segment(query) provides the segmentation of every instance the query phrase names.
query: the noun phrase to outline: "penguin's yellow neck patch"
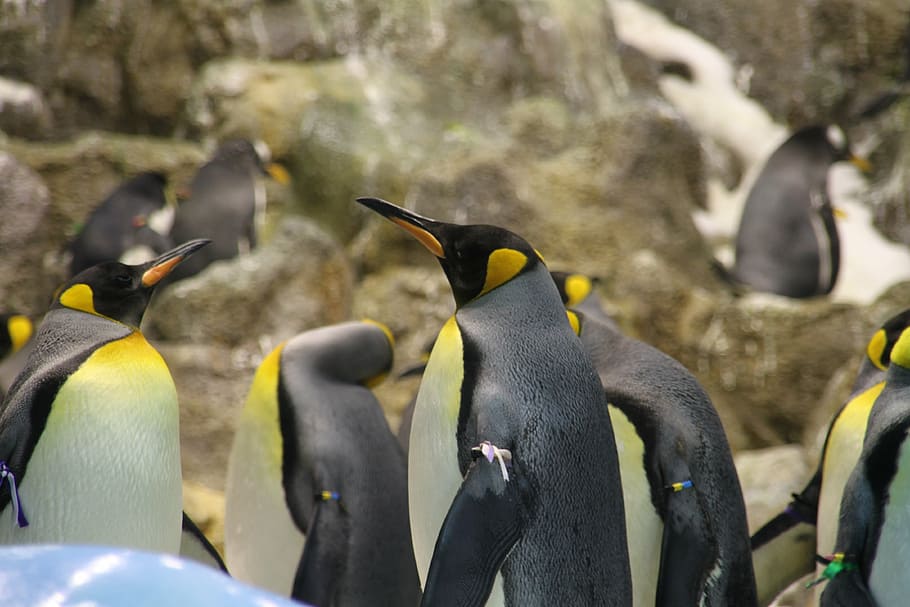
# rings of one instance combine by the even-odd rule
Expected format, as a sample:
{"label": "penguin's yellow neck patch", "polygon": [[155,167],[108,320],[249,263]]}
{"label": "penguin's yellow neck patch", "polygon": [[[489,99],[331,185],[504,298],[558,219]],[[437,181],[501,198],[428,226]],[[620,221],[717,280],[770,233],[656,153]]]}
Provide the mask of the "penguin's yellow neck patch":
{"label": "penguin's yellow neck patch", "polygon": [[514,278],[525,266],[528,260],[526,255],[513,249],[497,249],[492,252],[488,258],[485,282],[479,295],[482,295]]}
{"label": "penguin's yellow neck patch", "polygon": [[86,284],[82,283],[78,283],[66,289],[60,296],[59,301],[63,306],[93,314],[98,314],[94,307],[93,300],[93,290]]}
{"label": "penguin's yellow neck patch", "polygon": [[379,328],[383,331],[387,338],[389,342],[390,347],[394,348],[395,344],[395,340],[393,335],[391,331],[388,326],[378,321],[373,320],[368,318],[363,318],[362,322],[373,325]]}
{"label": "penguin's yellow neck patch", "polygon": [[282,342],[269,354],[264,359],[257,369],[242,413],[245,423],[257,429],[257,436],[262,438],[261,448],[265,451],[269,469],[280,479],[283,451],[278,402],[278,389],[281,354],[286,342]]}
{"label": "penguin's yellow neck patch", "polygon": [[565,290],[568,297],[567,306],[575,306],[586,298],[592,292],[593,284],[589,278],[580,274],[573,274],[568,276],[565,282]]}
{"label": "penguin's yellow neck patch", "polygon": [[567,310],[566,312],[570,324],[574,332],[578,336],[580,336],[581,327],[579,318],[577,314],[570,310]]}
{"label": "penguin's yellow neck patch", "polygon": [[31,337],[33,332],[33,324],[27,317],[20,315],[14,315],[8,319],[7,327],[12,343],[12,352],[16,352],[22,348],[28,341]]}
{"label": "penguin's yellow neck patch", "polygon": [[904,330],[894,346],[891,353],[891,362],[900,365],[901,367],[910,368],[910,328]]}
{"label": "penguin's yellow neck patch", "polygon": [[883,329],[879,329],[870,340],[867,346],[866,353],[870,361],[880,370],[886,370],[886,367],[883,362],[882,358],[886,344],[886,334]]}

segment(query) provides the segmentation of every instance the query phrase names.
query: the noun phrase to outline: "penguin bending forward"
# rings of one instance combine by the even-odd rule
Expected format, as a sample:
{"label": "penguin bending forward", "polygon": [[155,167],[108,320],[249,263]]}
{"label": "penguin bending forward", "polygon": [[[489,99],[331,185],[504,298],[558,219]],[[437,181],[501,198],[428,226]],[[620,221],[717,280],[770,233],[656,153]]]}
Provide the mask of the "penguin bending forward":
{"label": "penguin bending forward", "polygon": [[165,362],[138,329],[154,287],[178,264],[208,242],[200,239],[181,245],[144,264],[131,266],[109,261],[83,271],[60,287],[39,329],[25,367],[14,382],[4,400],[0,417],[0,544],[39,543],[79,543],[112,545],[177,554],[181,543],[182,498],[177,397],[176,388]]}
{"label": "penguin bending forward", "polygon": [[358,202],[400,226],[436,256],[452,288],[457,310],[441,330],[427,364],[418,395],[410,438],[408,469],[409,506],[414,549],[424,590],[424,606],[631,605],[631,588],[620,477],[609,414],[598,377],[569,322],[558,292],[541,257],[525,240],[504,228],[482,225],[458,225],[432,220],[376,198],[359,198]]}
{"label": "penguin bending forward", "polygon": [[[570,309],[569,314],[599,374],[607,398],[619,456],[635,606],[701,605],[706,607],[757,606],[745,506],[737,473],[721,421],[710,399],[692,374],[674,359],[646,343],[623,335],[602,310],[599,316]],[[554,277],[563,294],[565,283],[557,273]]]}
{"label": "penguin bending forward", "polygon": [[226,496],[226,555],[229,568],[237,578],[319,607],[390,605],[415,606],[419,601],[419,584],[409,533],[405,459],[370,388],[390,371],[393,358],[392,334],[385,327],[373,322],[349,322],[307,331],[278,346],[259,366],[242,414],[230,456]]}
{"label": "penguin bending forward", "polygon": [[828,555],[821,555],[828,563],[818,582],[829,580],[821,596],[821,607],[897,607],[906,605],[910,594],[910,578],[907,574],[907,564],[910,553],[910,445],[907,440],[910,429],[910,328],[905,328],[891,351],[891,362],[885,374],[884,386],[872,406],[859,459],[846,484],[840,506],[839,521],[834,551]]}

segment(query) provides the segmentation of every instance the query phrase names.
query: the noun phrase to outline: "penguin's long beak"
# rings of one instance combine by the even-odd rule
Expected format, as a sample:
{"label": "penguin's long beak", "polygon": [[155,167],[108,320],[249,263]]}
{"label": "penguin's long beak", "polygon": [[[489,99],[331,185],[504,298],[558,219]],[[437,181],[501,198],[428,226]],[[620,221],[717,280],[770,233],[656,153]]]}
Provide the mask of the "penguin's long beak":
{"label": "penguin's long beak", "polygon": [[358,203],[374,211],[401,227],[438,258],[445,259],[445,252],[442,244],[433,232],[433,228],[441,224],[435,221],[378,198],[361,197],[356,199]]}
{"label": "penguin's long beak", "polygon": [[265,167],[265,172],[275,181],[282,185],[286,185],[290,183],[290,175],[287,169],[281,164],[270,162]]}
{"label": "penguin's long beak", "polygon": [[141,282],[144,287],[153,287],[163,279],[181,262],[204,246],[212,242],[208,239],[195,239],[164,253],[157,258],[145,264],[147,266],[142,275]]}
{"label": "penguin's long beak", "polygon": [[847,160],[865,174],[870,174],[873,168],[870,162],[865,158],[851,153]]}

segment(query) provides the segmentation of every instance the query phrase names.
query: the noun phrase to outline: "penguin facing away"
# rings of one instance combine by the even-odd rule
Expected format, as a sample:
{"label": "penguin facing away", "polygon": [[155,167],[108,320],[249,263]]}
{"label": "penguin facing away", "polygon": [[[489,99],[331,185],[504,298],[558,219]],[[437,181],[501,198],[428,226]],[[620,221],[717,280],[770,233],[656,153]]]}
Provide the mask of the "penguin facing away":
{"label": "penguin facing away", "polygon": [[71,254],[69,273],[71,277],[92,266],[107,261],[116,261],[133,246],[143,246],[152,250],[156,256],[171,247],[169,238],[149,227],[149,217],[167,206],[165,194],[166,176],[157,172],[143,172],[125,181],[112,192],[91,212],[82,228],[68,247]]}
{"label": "penguin facing away", "polygon": [[631,605],[631,589],[620,478],[609,415],[598,377],[570,324],[556,288],[540,256],[524,239],[503,228],[480,225],[460,225],[431,220],[377,198],[358,198],[358,202],[400,226],[438,258],[452,288],[457,312],[444,324],[429,359],[418,394],[410,440],[408,471],[409,506],[414,549],[424,590],[423,605]]}
{"label": "penguin facing away", "polygon": [[745,506],[736,469],[721,421],[710,399],[692,374],[674,359],[646,343],[623,335],[611,320],[605,321],[576,310],[568,311],[597,370],[607,398],[619,456],[635,606],[700,605],[704,606],[757,605]]}
{"label": "penguin facing away", "polygon": [[760,528],[751,538],[753,557],[760,602],[765,605],[792,583],[816,569],[815,554],[825,555],[834,553],[840,507],[845,486],[860,456],[871,408],[884,387],[885,373],[890,363],[892,349],[904,330],[910,327],[910,308],[887,319],[869,340],[848,399],[833,417],[828,429],[816,471],[803,490],[795,495],[786,509]]}
{"label": "penguin facing away", "polygon": [[178,264],[207,243],[202,239],[181,245],[138,267],[110,261],[87,269],[64,284],[59,290],[34,339],[34,349],[4,400],[0,417],[0,544],[45,543],[84,543],[122,546],[177,554],[181,539],[182,492],[176,386],[160,354],[146,341],[138,328],[154,287]]}
{"label": "penguin facing away", "polygon": [[812,126],[798,130],[771,154],[747,196],[736,238],[735,261],[731,274],[733,279],[757,291],[774,293],[794,298],[803,298],[827,294],[834,288],[840,266],[840,247],[834,213],[827,189],[828,171],[833,163],[847,159],[861,168],[868,169],[868,164],[851,154],[843,131],[835,126]]}
{"label": "penguin facing away", "polygon": [[419,581],[410,542],[405,459],[370,387],[385,377],[393,362],[393,339],[387,328],[371,321],[344,323],[307,331],[278,346],[260,365],[244,407],[230,457],[226,497],[226,555],[230,570],[237,578],[317,606],[418,605]]}
{"label": "penguin facing away", "polygon": [[257,231],[265,212],[266,196],[260,178],[268,174],[281,183],[287,183],[287,173],[280,165],[265,162],[253,143],[244,139],[227,140],[219,146],[210,160],[198,169],[189,186],[189,197],[177,206],[170,236],[175,243],[194,238],[208,238],[212,244],[175,271],[168,282],[180,280],[199,273],[214,261],[233,258],[256,247],[257,243]]}
{"label": "penguin facing away", "polygon": [[819,581],[829,580],[822,593],[821,602],[822,607],[888,607],[905,605],[910,587],[907,571],[907,559],[910,548],[910,447],[907,442],[910,425],[910,328],[906,328],[891,350],[891,362],[885,374],[884,386],[872,406],[859,459],[846,484],[840,506],[839,521],[834,552],[825,556],[828,563]]}

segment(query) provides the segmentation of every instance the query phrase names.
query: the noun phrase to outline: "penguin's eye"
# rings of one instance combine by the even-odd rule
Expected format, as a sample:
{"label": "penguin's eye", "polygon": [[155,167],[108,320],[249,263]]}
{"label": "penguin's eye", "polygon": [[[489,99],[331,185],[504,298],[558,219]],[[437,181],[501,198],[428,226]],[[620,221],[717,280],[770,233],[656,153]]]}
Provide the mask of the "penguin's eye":
{"label": "penguin's eye", "polygon": [[120,288],[127,288],[132,286],[132,277],[127,274],[115,274],[113,277],[113,281],[116,286]]}

